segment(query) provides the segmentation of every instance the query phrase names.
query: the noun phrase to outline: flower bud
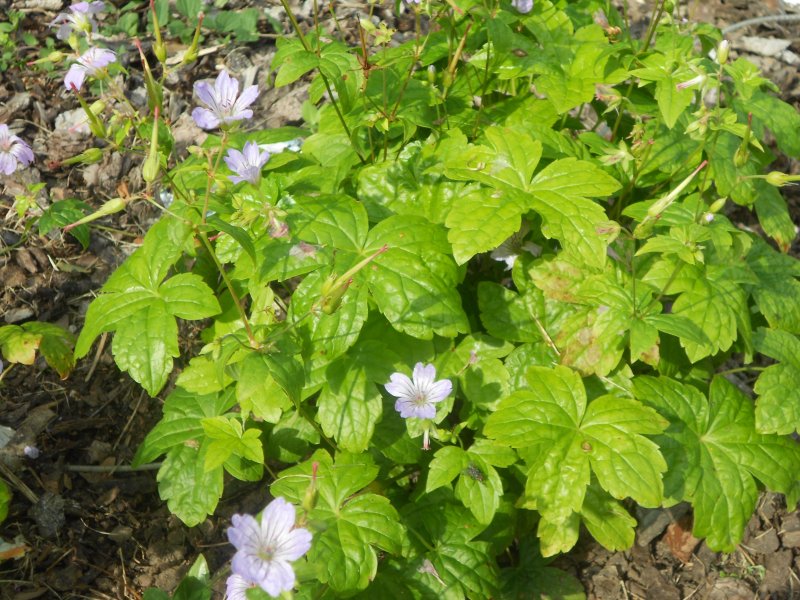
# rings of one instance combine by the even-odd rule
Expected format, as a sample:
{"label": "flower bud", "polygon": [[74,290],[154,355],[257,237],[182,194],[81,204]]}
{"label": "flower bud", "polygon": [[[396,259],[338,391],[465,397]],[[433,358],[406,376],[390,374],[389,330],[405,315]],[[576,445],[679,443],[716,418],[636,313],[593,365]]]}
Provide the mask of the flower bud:
{"label": "flower bud", "polygon": [[427,67],[427,78],[428,82],[432,85],[435,84],[436,78],[436,69],[435,65],[432,64]]}
{"label": "flower bud", "polygon": [[340,306],[344,295],[351,284],[353,280],[351,278],[344,282],[337,285],[336,284],[339,279],[332,275],[323,285],[322,298],[320,306],[324,313],[330,315],[334,314]]}
{"label": "flower bud", "polygon": [[150,5],[153,22],[155,40],[153,44],[153,52],[157,59],[162,65],[165,64],[166,58],[166,47],[162,39],[157,13],[154,0],[150,0]]}
{"label": "flower bud", "polygon": [[723,39],[719,44],[717,48],[717,62],[721,65],[726,64],[728,60],[730,48],[728,40]]}
{"label": "flower bud", "polygon": [[198,59],[198,49],[201,27],[204,17],[204,13],[200,12],[198,15],[198,21],[191,45],[190,46],[185,53],[183,58],[181,64],[188,64]]}
{"label": "flower bud", "polygon": [[719,199],[712,203],[708,210],[709,213],[714,214],[718,213],[725,205],[727,201],[727,197],[719,198]]}
{"label": "flower bud", "polygon": [[748,161],[750,157],[750,152],[748,146],[745,142],[742,142],[735,152],[733,159],[734,166],[740,168],[744,166]]}
{"label": "flower bud", "polygon": [[58,51],[53,51],[44,57],[27,63],[28,66],[41,64],[52,63],[60,63],[67,56],[65,53]]}
{"label": "flower bud", "polygon": [[106,107],[106,103],[101,100],[97,100],[89,106],[90,111],[95,115],[98,116],[104,112]]}
{"label": "flower bud", "polygon": [[777,171],[772,171],[765,176],[766,181],[771,185],[778,187],[781,187],[794,182],[800,180],[800,175],[790,175]]}
{"label": "flower bud", "polygon": [[64,227],[64,232],[67,232],[77,226],[91,222],[105,216],[113,214],[124,210],[130,200],[118,197],[110,200],[103,204],[98,210],[87,216],[80,219],[79,220]]}
{"label": "flower bud", "polygon": [[158,149],[158,132],[159,110],[156,106],[153,122],[153,126],[149,151],[142,168],[142,178],[148,183],[152,183],[158,175],[160,168]]}
{"label": "flower bud", "polygon": [[60,164],[67,165],[72,165],[78,163],[88,165],[97,163],[101,161],[103,156],[103,152],[100,148],[92,147],[81,153],[65,160]]}

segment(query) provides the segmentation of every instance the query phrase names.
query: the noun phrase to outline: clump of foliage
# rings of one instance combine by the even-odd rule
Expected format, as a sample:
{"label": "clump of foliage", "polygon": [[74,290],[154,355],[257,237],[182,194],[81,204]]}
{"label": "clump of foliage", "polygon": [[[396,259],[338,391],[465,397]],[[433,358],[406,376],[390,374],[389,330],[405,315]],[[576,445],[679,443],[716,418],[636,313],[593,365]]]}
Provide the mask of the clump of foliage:
{"label": "clump of foliage", "polygon": [[[630,38],[625,22],[605,1],[434,1],[409,5],[418,25],[413,40],[394,45],[391,30],[364,22],[361,47],[353,48],[318,28],[279,40],[272,84],[279,88],[310,77],[305,127],[247,132],[253,96],[229,78],[198,85],[197,123],[214,132],[186,158],[173,155],[169,125],[159,117],[167,65],[154,47],[161,69],[146,67],[150,113],[142,116],[108,93],[114,116],[96,126],[109,145],[142,153],[147,192],[114,200],[86,221],[146,199],[164,210],[138,250],[115,272],[90,306],[74,355],[83,358],[101,332],[111,332],[117,365],[154,396],[170,381],[179,352],[178,319],[203,322],[202,349],[181,370],[163,405],[163,417],[138,450],[135,465],[164,458],[158,477],[160,495],[184,524],[195,526],[215,511],[227,476],[246,481],[268,480],[270,494],[296,505],[312,540],[307,556],[294,563],[299,597],[339,597],[393,592],[404,597],[514,598],[546,593],[580,594],[578,583],[548,566],[546,558],[573,548],[583,528],[607,549],[627,549],[634,540],[633,503],[652,508],[688,501],[694,509],[694,532],[716,550],[734,549],[764,487],[799,499],[800,449],[791,435],[800,429],[800,263],[786,253],[797,234],[779,189],[794,178],[768,169],[776,157],[764,139],[769,133],[782,153],[800,157],[800,117],[746,59],[730,61],[719,31],[707,25],[676,23],[660,1],[644,40]],[[744,228],[726,216],[734,206],[753,212],[761,228]],[[156,183],[175,197],[167,208],[155,202]],[[749,373],[755,381],[752,391],[736,376]]]}

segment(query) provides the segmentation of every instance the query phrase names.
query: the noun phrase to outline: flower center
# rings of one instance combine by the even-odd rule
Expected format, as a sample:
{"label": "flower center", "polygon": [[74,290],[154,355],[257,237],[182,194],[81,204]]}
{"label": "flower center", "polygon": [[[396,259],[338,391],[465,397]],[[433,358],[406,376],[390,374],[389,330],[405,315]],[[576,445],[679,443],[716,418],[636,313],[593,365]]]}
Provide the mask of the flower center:
{"label": "flower center", "polygon": [[425,393],[423,392],[417,392],[417,393],[414,398],[414,401],[417,406],[422,406],[426,404],[427,404],[427,397]]}
{"label": "flower center", "polygon": [[257,552],[258,557],[266,562],[271,562],[273,559],[276,550],[274,546],[271,545],[261,549],[258,553]]}

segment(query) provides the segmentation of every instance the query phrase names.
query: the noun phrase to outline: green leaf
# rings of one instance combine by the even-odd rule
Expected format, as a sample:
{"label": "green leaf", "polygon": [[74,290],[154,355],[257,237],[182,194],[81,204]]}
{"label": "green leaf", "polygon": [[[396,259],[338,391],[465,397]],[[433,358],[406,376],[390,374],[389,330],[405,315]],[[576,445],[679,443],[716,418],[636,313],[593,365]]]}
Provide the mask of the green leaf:
{"label": "green leaf", "polygon": [[8,486],[4,480],[0,479],[0,525],[7,517],[12,496],[10,490]]}
{"label": "green leaf", "polygon": [[230,394],[210,394],[202,395],[177,388],[164,401],[162,418],[146,437],[138,449],[132,463],[135,467],[150,462],[175,447],[183,445],[188,442],[196,447],[198,443],[189,441],[199,440],[205,434],[201,422],[205,417],[214,417],[224,413],[234,404]]}
{"label": "green leaf", "polygon": [[277,70],[277,75],[275,81],[275,87],[281,87],[290,84],[319,66],[319,59],[315,53],[306,50],[299,39],[291,38],[281,38],[278,42],[278,50],[272,61],[272,68]]}
{"label": "green leaf", "polygon": [[381,419],[382,409],[381,395],[375,384],[368,376],[365,365],[346,356],[330,365],[327,371],[327,383],[323,388],[318,401],[318,419],[326,435],[333,437],[341,449],[357,453],[367,449],[373,434],[376,422]]}
{"label": "green leaf", "polygon": [[439,487],[447,485],[457,477],[462,470],[466,468],[468,460],[466,453],[460,448],[453,446],[445,446],[436,452],[433,459],[429,465],[425,491],[429,493]]}
{"label": "green leaf", "polygon": [[503,491],[503,486],[499,475],[495,469],[477,454],[467,453],[467,464],[461,473],[455,487],[455,495],[472,513],[480,524],[488,524],[492,523],[498,509]]}
{"label": "green leaf", "polygon": [[589,267],[603,268],[606,258],[606,247],[619,230],[619,226],[609,222],[602,207],[587,198],[608,196],[620,188],[620,184],[592,163],[566,158],[553,162],[535,176],[530,187],[529,207],[541,215],[544,222],[542,228],[543,234],[562,243],[565,252],[576,256]]}
{"label": "green leaf", "polygon": [[670,421],[670,427],[664,435],[657,438],[668,464],[668,470],[664,480],[666,497],[674,502],[682,500],[690,501],[694,508],[694,535],[705,538],[712,549],[729,552],[741,541],[744,529],[755,507],[758,494],[755,478],[759,479],[770,489],[785,493],[793,490],[800,467],[800,452],[793,441],[774,435],[756,434],[753,402],[722,377],[717,377],[712,381],[709,401],[695,388],[667,378],[637,377],[634,381],[636,396]]}
{"label": "green leaf", "polygon": [[[86,216],[87,212],[90,208],[88,204],[82,201],[75,199],[64,200],[53,202],[42,214],[38,221],[39,234],[44,236],[54,229],[60,228],[70,224]],[[88,224],[82,224],[71,229],[69,233],[80,243],[84,250],[88,249],[89,243],[90,229]]]}
{"label": "green leaf", "polygon": [[388,250],[375,258],[367,268],[369,288],[379,309],[397,330],[421,339],[431,339],[435,334],[447,337],[453,337],[468,330],[467,318],[461,306],[461,298],[456,287],[459,281],[459,275],[455,264],[449,254],[449,247],[442,228],[433,225],[421,218],[395,216],[382,221],[370,231],[364,251],[373,254],[387,244]]}
{"label": "green leaf", "polygon": [[567,516],[557,517],[549,515],[542,515],[538,525],[537,532],[540,542],[542,555],[546,557],[553,556],[559,553],[563,553],[567,552],[573,548],[577,542],[580,528],[580,514],[572,512]]}
{"label": "green leaf", "polygon": [[174,317],[169,314],[165,302],[157,300],[117,325],[117,329],[112,346],[115,359],[120,369],[129,373],[151,396],[155,396],[166,383],[173,366],[173,358],[179,356],[177,324]]}
{"label": "green leaf", "polygon": [[691,103],[694,97],[694,91],[690,88],[678,90],[676,86],[677,82],[671,76],[667,75],[657,81],[655,94],[661,114],[667,127],[672,129],[681,115]]}
{"label": "green leaf", "polygon": [[176,447],[169,451],[158,473],[159,491],[160,497],[167,502],[170,511],[174,514],[186,525],[190,527],[197,525],[214,512],[223,490],[223,471],[222,466],[207,472],[204,467],[205,459],[205,450],[183,445]]}
{"label": "green leaf", "polygon": [[765,128],[769,129],[775,137],[779,148],[783,152],[794,157],[800,156],[800,142],[796,133],[800,128],[800,116],[792,105],[788,104],[777,97],[762,91],[756,91],[748,100],[734,98],[733,104],[742,122],[746,121],[748,114],[753,113],[752,121],[753,131],[760,139],[764,139]]}
{"label": "green leaf", "polygon": [[541,301],[532,294],[521,295],[499,284],[488,281],[481,281],[478,285],[478,300],[482,324],[491,335],[504,340],[520,342],[535,342],[541,340],[541,335],[531,315],[539,314]]}
{"label": "green leaf", "polygon": [[766,368],[759,376],[753,389],[759,396],[756,401],[755,416],[756,429],[761,433],[789,434],[800,430],[800,340],[790,333],[779,330],[759,328],[754,339],[755,348],[761,353],[782,362]]}
{"label": "green leaf", "polygon": [[166,303],[166,307],[170,314],[183,319],[196,320],[203,319],[218,314],[221,310],[218,302],[213,292],[198,275],[191,273],[186,273],[173,276],[162,284],[159,288],[159,294]]}
{"label": "green leaf", "polygon": [[476,254],[497,248],[502,242],[519,231],[521,224],[521,215],[528,210],[523,196],[513,191],[493,190],[485,188],[479,188],[461,196],[448,215],[445,223],[449,230],[448,239],[453,247],[453,254],[458,264],[463,264]]}
{"label": "green leaf", "polygon": [[758,284],[752,286],[751,293],[759,309],[771,327],[782,329],[800,335],[800,283],[796,279],[800,274],[800,264],[795,258],[776,252],[765,243],[757,239],[747,256],[747,263],[757,278]]}
{"label": "green leaf", "polygon": [[362,249],[368,231],[367,213],[363,206],[355,200],[346,195],[325,195],[316,197],[305,197],[297,198],[297,205],[293,208],[288,220],[290,229],[295,237],[306,242],[358,253]]}
{"label": "green leaf", "polygon": [[529,507],[534,507],[549,520],[561,523],[573,513],[580,513],[592,470],[603,488],[618,499],[629,497],[646,506],[658,506],[662,498],[661,474],[666,470],[666,465],[656,445],[641,434],[661,433],[665,423],[654,411],[631,399],[607,395],[594,399],[587,407],[584,386],[576,372],[558,365],[554,368],[531,367],[528,371],[529,391],[519,391],[502,400],[499,409],[488,418],[485,430],[486,436],[499,440],[512,447],[523,448],[535,446],[530,458],[526,495]]}
{"label": "green leaf", "polygon": [[613,551],[627,550],[634,544],[636,520],[615,500],[602,490],[591,484],[587,491],[581,511],[581,519],[593,537],[608,550]]}
{"label": "green leaf", "polygon": [[377,569],[377,556],[361,535],[361,529],[346,520],[339,520],[316,539],[309,554],[309,561],[320,565],[318,576],[320,581],[327,584],[336,592],[350,592],[365,589],[375,576]]}
{"label": "green leaf", "polygon": [[548,600],[587,600],[582,584],[574,577],[561,569],[547,566],[548,561],[541,558],[538,546],[530,537],[520,538],[520,562],[515,568],[506,568],[501,571],[501,578],[503,582],[502,594],[498,597],[504,600],[521,600],[525,599]]}
{"label": "green leaf", "polygon": [[37,348],[50,367],[56,370],[63,379],[70,373],[75,363],[71,348],[74,341],[72,334],[60,327],[52,324],[35,321],[30,321],[21,326],[13,325],[0,326],[0,350],[5,358],[10,362],[30,365],[34,363]]}
{"label": "green leaf", "polygon": [[466,139],[460,131],[453,130],[439,148],[445,164],[445,174],[452,179],[479,181],[494,190],[517,191],[524,191],[528,189],[533,173],[541,157],[542,147],[540,142],[533,139],[527,132],[497,127],[489,127],[483,132],[490,146],[466,144]]}

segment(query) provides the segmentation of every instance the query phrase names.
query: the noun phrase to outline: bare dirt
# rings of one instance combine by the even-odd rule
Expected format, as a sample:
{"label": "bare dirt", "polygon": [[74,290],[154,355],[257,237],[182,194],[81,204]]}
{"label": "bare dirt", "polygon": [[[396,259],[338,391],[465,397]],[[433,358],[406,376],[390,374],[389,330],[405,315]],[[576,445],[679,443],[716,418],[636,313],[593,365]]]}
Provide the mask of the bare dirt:
{"label": "bare dirt", "polygon": [[[216,516],[191,530],[172,517],[157,493],[154,471],[125,471],[140,441],[159,418],[161,399],[151,398],[114,366],[108,345],[101,341],[65,381],[39,362],[32,367],[14,367],[0,384],[0,424],[14,435],[0,462],[0,475],[12,485],[14,496],[9,517],[0,528],[0,537],[10,545],[0,548],[0,600],[44,598],[139,599],[149,585],[171,591],[200,552],[215,572],[231,557],[224,533],[232,513],[259,510],[266,500],[265,484],[229,483]],[[778,497],[765,493],[738,550],[730,555],[715,553],[691,536],[691,515],[685,507],[639,513],[640,526],[636,544],[630,551],[610,553],[587,538],[555,564],[579,577],[591,599],[692,599],[722,600],[800,598],[800,514]],[[133,250],[157,215],[148,205],[135,205],[94,229],[88,250],[61,233],[40,237],[12,207],[12,198],[24,190],[16,183],[0,180],[0,311],[6,324],[36,320],[53,322],[78,332],[88,303],[113,269]],[[58,162],[91,146],[91,136],[69,131],[69,111],[79,108],[58,77],[24,67],[0,72],[0,119],[34,145],[37,167],[26,172],[27,183],[46,182],[37,200],[42,209],[56,199],[80,198],[95,207],[114,195],[122,182],[132,191],[141,185],[138,164],[111,152],[85,176],[81,170],[61,167]],[[191,101],[191,80],[210,75],[221,63],[240,78],[262,80],[266,77],[275,33],[265,21],[263,39],[251,45],[220,45],[197,64],[176,76],[170,116],[179,127],[178,145],[194,144],[201,134],[187,118]],[[800,56],[800,23],[785,25],[761,25],[731,33],[732,48],[758,63],[796,106],[800,100],[800,79],[794,57]],[[680,7],[684,18],[726,26],[750,17],[780,12],[779,0],[691,0]],[[299,122],[304,87],[289,90],[268,90],[261,94],[259,111],[268,127]],[[22,28],[42,40],[52,33],[44,26],[62,6],[60,1],[19,0],[26,13]],[[628,10],[633,30],[645,29],[652,3],[628,0]],[[763,56],[744,36],[788,41],[781,53]],[[114,41],[127,50],[130,92],[136,94],[138,62],[127,40]],[[181,333],[184,355],[196,342],[196,331],[185,328]],[[35,48],[20,47],[21,61],[32,59]],[[358,15],[358,4],[348,2],[346,10]],[[0,16],[10,3],[0,0]],[[798,164],[785,165],[797,172]],[[391,19],[388,9],[380,16]]]}

